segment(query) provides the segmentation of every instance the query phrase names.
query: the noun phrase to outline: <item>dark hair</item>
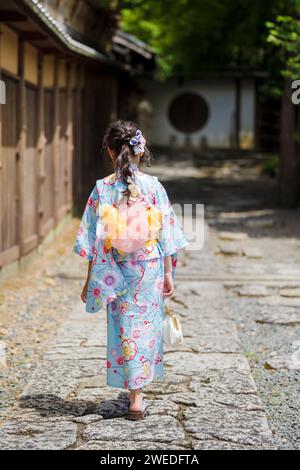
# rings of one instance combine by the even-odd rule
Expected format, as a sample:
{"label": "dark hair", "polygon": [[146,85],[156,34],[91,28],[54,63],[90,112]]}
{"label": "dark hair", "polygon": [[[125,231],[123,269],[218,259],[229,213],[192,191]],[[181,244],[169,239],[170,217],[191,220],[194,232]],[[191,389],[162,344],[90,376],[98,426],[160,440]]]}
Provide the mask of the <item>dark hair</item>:
{"label": "dark hair", "polygon": [[[134,177],[134,176],[130,168],[130,163],[132,162],[132,158],[135,156],[133,146],[129,142],[132,137],[134,137],[138,128],[136,124],[130,121],[117,120],[110,124],[107,129],[103,139],[103,146],[106,150],[108,146],[113,152],[115,156],[114,165],[116,173],[122,177],[127,187],[123,193],[128,197],[129,195],[127,177]],[[145,147],[144,152],[139,161],[145,162],[147,166],[150,166],[152,156],[146,144]]]}

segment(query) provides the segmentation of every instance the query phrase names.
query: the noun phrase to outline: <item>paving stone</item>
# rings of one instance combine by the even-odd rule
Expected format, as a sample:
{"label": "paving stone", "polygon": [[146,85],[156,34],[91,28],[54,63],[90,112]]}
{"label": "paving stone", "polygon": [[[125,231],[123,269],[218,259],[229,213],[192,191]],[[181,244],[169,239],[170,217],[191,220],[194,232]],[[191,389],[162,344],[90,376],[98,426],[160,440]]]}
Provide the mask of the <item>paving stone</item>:
{"label": "paving stone", "polygon": [[118,441],[114,440],[108,441],[93,441],[93,440],[84,444],[75,450],[176,450],[187,449],[182,445],[174,445],[169,442],[164,443],[162,442],[153,442],[131,441]]}
{"label": "paving stone", "polygon": [[248,234],[244,232],[227,232],[223,231],[218,233],[220,234],[218,235],[221,240],[238,241],[244,240],[248,238]]}
{"label": "paving stone", "polygon": [[255,263],[256,264],[249,264],[245,263],[245,260],[241,261],[242,262],[227,265],[227,270],[229,273],[237,275],[237,274],[244,275],[261,275],[265,274],[266,267],[264,265]]}
{"label": "paving stone", "polygon": [[284,269],[279,270],[277,274],[282,277],[286,277],[293,280],[297,281],[299,284],[300,276],[300,269],[292,268],[288,269],[288,268]]}
{"label": "paving stone", "polygon": [[[235,332],[232,321],[228,319],[222,319],[202,317],[201,313],[199,313],[198,318],[192,317],[190,316],[183,322],[182,327],[184,337],[189,336],[195,339],[195,347],[200,338],[208,336],[213,332],[216,334],[222,334],[225,336],[234,336]],[[197,328],[194,326],[197,325]]]}
{"label": "paving stone", "polygon": [[192,440],[192,449],[195,450],[264,450],[275,449],[267,444],[266,448],[260,444],[258,445],[247,445],[228,441],[222,440],[217,440],[211,439],[213,440]]}
{"label": "paving stone", "polygon": [[117,389],[111,390],[106,387],[104,388],[91,388],[81,389],[74,393],[74,394],[78,400],[86,400],[95,402],[99,402],[106,399],[111,398],[117,398],[120,394],[120,389]]}
{"label": "paving stone", "polygon": [[111,420],[104,420],[94,424],[88,425],[82,434],[83,438],[89,440],[111,441],[112,440],[122,442],[126,441],[159,442],[169,442],[176,444],[183,442],[185,438],[184,431],[179,427],[175,418],[168,416],[150,416],[146,419],[141,421],[133,422],[119,419]]}
{"label": "paving stone", "polygon": [[171,368],[173,372],[184,372],[184,375],[192,375],[204,370],[214,370],[232,368],[237,370],[250,372],[248,363],[243,355],[239,354],[225,354],[217,353],[201,354],[203,353],[195,354],[184,352],[172,352],[165,355],[165,365]]}
{"label": "paving stone", "polygon": [[255,319],[257,323],[263,323],[289,325],[300,323],[300,310],[296,310],[295,308],[291,307],[285,307],[279,306],[275,308],[273,307],[264,307],[257,313]]}
{"label": "paving stone", "polygon": [[[179,393],[170,395],[168,400],[174,401],[174,403],[185,405],[190,407],[201,408],[206,405],[217,404],[222,405],[230,409],[233,408],[250,411],[262,411],[262,403],[256,394],[246,394],[230,393],[212,389],[206,388],[198,391],[195,393]],[[196,409],[194,413],[198,413]]]}
{"label": "paving stone", "polygon": [[214,390],[225,394],[229,393],[238,394],[253,394],[257,392],[256,386],[252,377],[247,371],[240,371],[232,369],[227,369],[225,370],[212,371],[210,370],[200,372],[197,376],[192,376],[190,384],[190,390],[198,393],[205,389]]}
{"label": "paving stone", "polygon": [[289,288],[281,289],[279,292],[280,295],[284,297],[300,298],[300,289],[299,287],[297,288]]}
{"label": "paving stone", "polygon": [[280,306],[286,306],[291,307],[300,308],[300,299],[296,298],[280,297],[282,296],[273,295],[275,296],[269,296],[263,299],[258,300],[259,304],[264,306],[271,305],[276,307],[276,308]]}
{"label": "paving stone", "polygon": [[221,254],[228,255],[228,256],[233,255],[241,255],[242,253],[242,248],[239,246],[233,243],[227,242],[229,243],[219,243],[218,248]]}
{"label": "paving stone", "polygon": [[173,401],[172,400],[172,396],[168,396],[168,398],[157,399],[153,400],[146,399],[145,402],[147,416],[158,415],[168,416],[172,416],[176,418],[179,410],[179,406]]}
{"label": "paving stone", "polygon": [[188,337],[184,337],[184,345],[179,347],[166,347],[164,352],[177,351],[196,352],[203,353],[207,352],[226,353],[239,353],[241,349],[241,344],[239,339],[233,335],[231,336],[226,336],[219,334],[212,336],[207,336],[200,334],[196,342],[194,338]]}
{"label": "paving stone", "polygon": [[267,368],[278,370],[280,369],[295,370],[300,370],[300,354],[298,351],[297,353],[284,355],[280,355],[272,357],[266,360],[265,365],[266,369]]}
{"label": "paving stone", "polygon": [[295,280],[298,280],[298,286],[296,287],[299,287],[299,280],[300,272],[299,265],[297,264],[293,264],[293,262],[288,262],[290,263],[275,263],[272,265],[274,270],[276,271],[278,275],[282,276],[286,276],[291,277],[289,276],[295,277]]}
{"label": "paving stone", "polygon": [[263,256],[262,252],[257,248],[255,247],[246,247],[243,249],[243,253],[246,257],[251,259],[252,258],[256,259],[258,258],[262,258]]}
{"label": "paving stone", "polygon": [[46,395],[51,395],[62,398],[67,398],[71,392],[75,390],[78,384],[78,379],[88,376],[98,375],[101,370],[105,375],[106,371],[106,361],[103,360],[102,365],[100,360],[95,359],[75,360],[68,359],[66,360],[45,360],[34,372],[29,382],[25,387],[20,397]]}
{"label": "paving stone", "polygon": [[50,351],[46,352],[44,356],[46,360],[51,361],[49,360],[72,359],[74,360],[79,359],[81,360],[86,359],[99,359],[106,360],[106,348],[92,346],[88,347],[79,347],[59,348],[51,349]]}
{"label": "paving stone", "polygon": [[186,376],[179,374],[175,374],[171,373],[169,369],[165,369],[164,380],[152,382],[145,387],[145,391],[149,394],[159,395],[163,394],[165,395],[176,392],[184,392],[188,391],[189,387],[190,378]]}
{"label": "paving stone", "polygon": [[76,417],[72,419],[73,422],[83,424],[90,424],[101,420],[104,418],[100,415],[96,415],[92,414],[91,415],[87,415],[79,417]]}
{"label": "paving stone", "polygon": [[106,377],[103,373],[102,375],[98,375],[90,377],[86,377],[80,380],[79,381],[79,387],[86,388],[91,388],[106,387]]}
{"label": "paving stone", "polygon": [[49,423],[44,421],[30,422],[20,421],[16,423],[10,422],[5,424],[0,430],[0,449],[3,450],[7,449],[14,450],[61,450],[66,449],[76,442],[77,428],[76,424],[68,421],[54,422]]}
{"label": "paving stone", "polygon": [[74,362],[71,369],[70,367],[72,363],[63,361],[58,363],[50,361],[50,363],[44,363],[42,367],[38,367],[34,372],[29,382],[25,387],[20,397],[23,398],[29,396],[52,395],[64,399],[68,397],[71,391],[77,387],[78,379],[74,375]]}
{"label": "paving stone", "polygon": [[270,218],[260,218],[258,219],[251,219],[246,221],[245,223],[248,227],[255,228],[269,228],[273,226],[275,222],[275,220]]}
{"label": "paving stone", "polygon": [[237,293],[241,296],[252,297],[263,297],[269,295],[269,291],[268,290],[265,286],[259,285],[248,284],[241,287],[242,288],[237,289]]}
{"label": "paving stone", "polygon": [[255,412],[248,411],[216,405],[209,405],[205,404],[202,409],[198,409],[196,415],[193,409],[187,408],[184,413],[184,417],[186,418],[185,429],[195,439],[205,440],[210,438],[239,444],[263,447],[272,449],[274,446],[273,438],[264,413],[259,411]]}
{"label": "paving stone", "polygon": [[85,359],[87,360],[69,361],[67,362],[73,362],[74,366],[74,374],[76,378],[81,378],[95,375],[99,375],[99,373],[106,374],[106,360],[94,359]]}

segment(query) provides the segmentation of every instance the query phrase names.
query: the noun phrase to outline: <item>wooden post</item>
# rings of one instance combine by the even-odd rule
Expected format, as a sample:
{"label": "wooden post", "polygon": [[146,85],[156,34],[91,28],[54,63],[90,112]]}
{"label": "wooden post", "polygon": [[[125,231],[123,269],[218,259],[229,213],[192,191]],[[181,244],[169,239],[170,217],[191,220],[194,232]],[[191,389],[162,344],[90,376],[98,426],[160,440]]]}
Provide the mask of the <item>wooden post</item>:
{"label": "wooden post", "polygon": [[113,75],[112,74],[110,78],[111,86],[111,95],[112,93],[111,100],[111,109],[110,120],[113,121],[117,119],[118,117],[118,82],[117,78]]}
{"label": "wooden post", "polygon": [[72,188],[72,197],[75,204],[77,205],[79,198],[80,186],[79,188],[80,180],[79,182],[80,168],[80,159],[81,155],[80,146],[79,117],[81,110],[80,90],[79,85],[79,74],[80,70],[78,64],[76,64],[75,71],[75,78],[74,101],[74,105],[75,113],[74,111],[73,134],[74,147],[73,156]]}
{"label": "wooden post", "polygon": [[19,255],[21,258],[25,251],[25,234],[24,229],[25,225],[24,214],[24,200],[25,196],[24,179],[25,162],[26,140],[27,129],[26,120],[26,93],[24,73],[24,54],[25,56],[24,40],[19,37],[18,66],[19,85],[18,92],[18,133],[17,156],[17,207],[18,219],[17,224],[18,228],[17,232],[18,244],[20,248]]}
{"label": "wooden post", "polygon": [[[2,180],[3,176],[3,170],[2,172],[3,167],[2,162],[2,108],[3,104],[0,104],[0,255],[3,250],[2,229],[3,214],[2,201],[1,203],[3,196],[3,184]],[[1,25],[0,26],[0,81],[2,77],[1,64],[2,36],[2,32]],[[1,265],[1,259],[0,261],[0,267]]]}
{"label": "wooden post", "polygon": [[234,131],[235,137],[235,145],[236,149],[240,149],[240,125],[241,105],[241,80],[239,76],[235,81],[235,133]]}
{"label": "wooden post", "polygon": [[280,164],[279,190],[280,196],[280,204],[286,207],[294,207],[298,205],[299,199],[299,184],[298,180],[299,174],[299,164],[297,156],[295,139],[296,121],[296,107],[291,100],[291,80],[288,78],[284,78],[284,89],[282,98],[281,117],[281,122],[280,155],[281,159]]}
{"label": "wooden post", "polygon": [[59,143],[60,137],[59,112],[59,85],[58,81],[59,67],[59,59],[55,57],[54,64],[54,90],[53,97],[54,101],[53,114],[53,123],[54,129],[52,151],[53,175],[54,180],[53,211],[54,218],[56,227],[59,220],[59,177],[60,179],[58,164],[60,141]]}
{"label": "wooden post", "polygon": [[71,72],[71,65],[69,62],[67,65],[67,128],[66,132],[67,142],[67,172],[66,176],[67,182],[67,211],[71,210],[72,206],[72,177],[73,155],[73,127],[72,104],[72,95]]}
{"label": "wooden post", "polygon": [[259,79],[255,77],[254,82],[255,98],[255,112],[254,133],[255,131],[254,138],[254,147],[255,151],[261,151],[261,121],[260,123],[261,118],[260,111],[261,111],[260,107],[259,86]]}
{"label": "wooden post", "polygon": [[44,58],[42,52],[39,52],[38,63],[38,77],[37,118],[37,179],[37,231],[39,242],[40,242],[42,235],[43,222],[44,208],[43,206],[45,202],[44,197],[45,197],[44,188],[46,174],[45,173],[45,151],[46,139],[44,129],[44,98],[43,75],[43,62]]}
{"label": "wooden post", "polygon": [[76,101],[77,112],[76,133],[76,140],[77,146],[76,153],[77,157],[76,162],[76,202],[81,202],[83,195],[83,169],[84,147],[84,141],[83,114],[83,98],[82,79],[84,72],[84,68],[82,64],[78,64],[77,71]]}

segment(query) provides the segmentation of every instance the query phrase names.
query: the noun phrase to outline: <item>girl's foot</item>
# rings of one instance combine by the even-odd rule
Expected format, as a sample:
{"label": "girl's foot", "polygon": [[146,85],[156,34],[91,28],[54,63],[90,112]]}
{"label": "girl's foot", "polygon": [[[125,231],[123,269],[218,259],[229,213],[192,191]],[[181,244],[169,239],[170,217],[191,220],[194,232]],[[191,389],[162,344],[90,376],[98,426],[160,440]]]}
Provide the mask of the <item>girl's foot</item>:
{"label": "girl's foot", "polygon": [[143,395],[142,396],[141,390],[133,390],[135,391],[131,391],[130,396],[129,398],[130,402],[128,410],[127,419],[134,420],[144,419],[144,411],[145,407]]}
{"label": "girl's foot", "polygon": [[129,409],[132,411],[140,411],[142,410],[143,400],[143,396],[141,390],[133,390],[135,391],[131,392],[129,398],[130,402]]}

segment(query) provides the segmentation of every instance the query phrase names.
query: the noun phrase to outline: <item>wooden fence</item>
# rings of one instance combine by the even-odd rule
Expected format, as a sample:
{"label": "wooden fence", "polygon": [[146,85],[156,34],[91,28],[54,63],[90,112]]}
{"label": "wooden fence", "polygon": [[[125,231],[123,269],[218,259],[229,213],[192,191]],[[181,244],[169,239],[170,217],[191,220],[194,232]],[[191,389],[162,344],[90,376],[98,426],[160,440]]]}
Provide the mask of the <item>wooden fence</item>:
{"label": "wooden fence", "polygon": [[[0,268],[32,252],[43,240],[64,218],[72,213],[73,202],[85,201],[93,183],[105,171],[100,152],[102,133],[109,120],[116,116],[116,86],[118,77],[111,72],[99,69],[76,60],[53,55],[46,55],[26,44],[21,37],[13,36],[13,48],[11,36],[15,33],[4,30],[0,36],[2,41],[10,41],[10,49],[16,56],[14,65],[11,57],[0,57],[1,80],[5,81],[6,91],[6,104],[0,105]],[[7,50],[1,45],[0,50]]]}

